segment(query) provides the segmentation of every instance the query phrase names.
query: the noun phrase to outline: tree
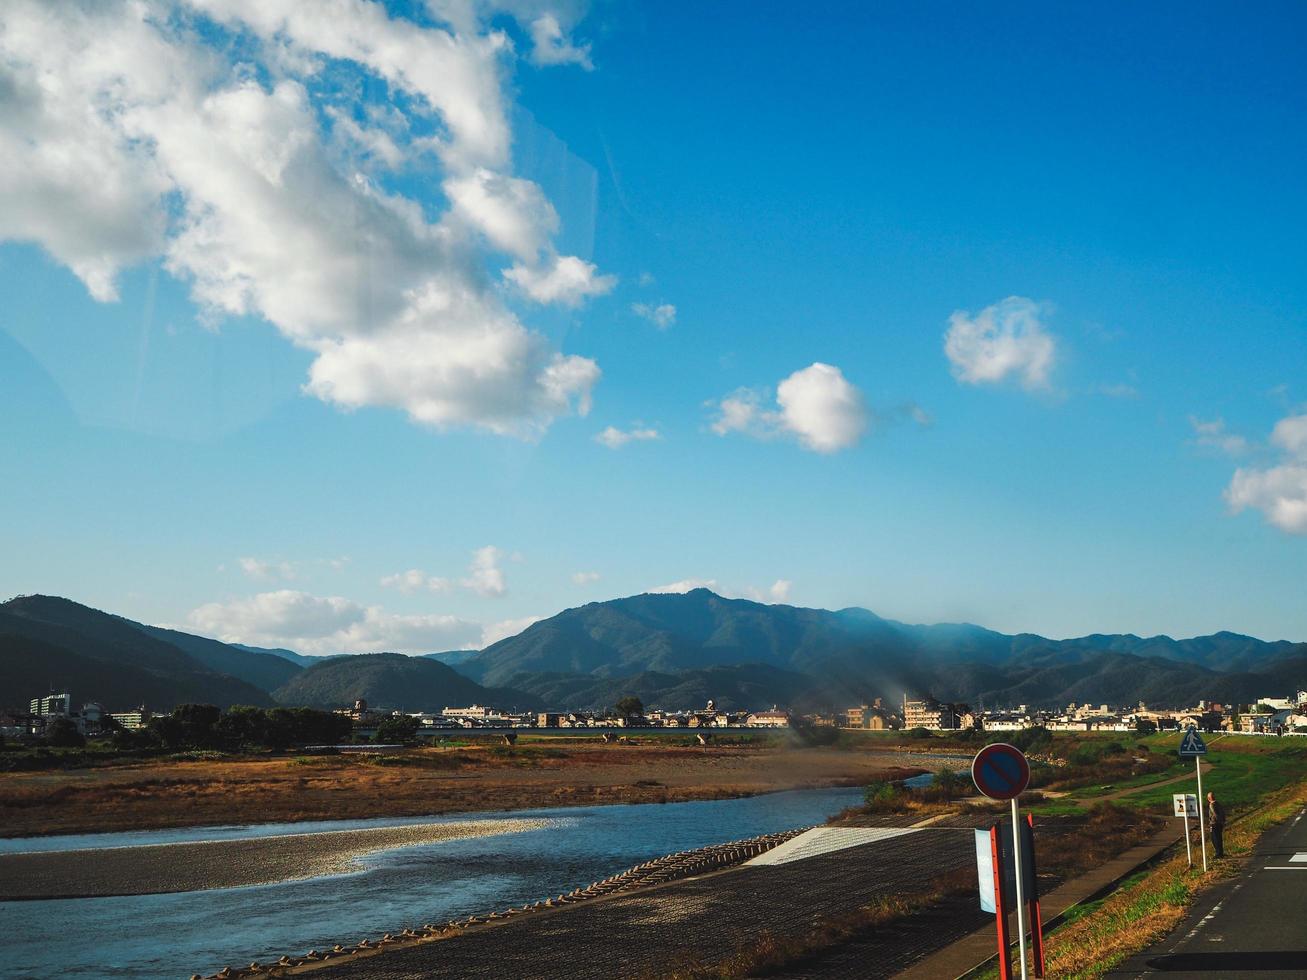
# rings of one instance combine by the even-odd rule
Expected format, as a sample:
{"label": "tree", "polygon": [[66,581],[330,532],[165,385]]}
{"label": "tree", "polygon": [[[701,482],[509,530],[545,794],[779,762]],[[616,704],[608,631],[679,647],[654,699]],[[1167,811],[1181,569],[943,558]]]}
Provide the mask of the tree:
{"label": "tree", "polygon": [[407,715],[386,717],[377,725],[377,741],[385,743],[407,743],[414,738],[420,725],[418,719]]}
{"label": "tree", "polygon": [[1158,729],[1158,725],[1154,720],[1141,718],[1136,718],[1136,733],[1142,735],[1148,735],[1156,733]]}
{"label": "tree", "polygon": [[641,699],[633,695],[627,695],[616,702],[615,709],[619,716],[629,719],[643,714],[644,708]]}
{"label": "tree", "polygon": [[53,747],[81,747],[85,745],[85,738],[79,731],[75,723],[68,718],[57,717],[47,722],[45,733],[46,742]]}

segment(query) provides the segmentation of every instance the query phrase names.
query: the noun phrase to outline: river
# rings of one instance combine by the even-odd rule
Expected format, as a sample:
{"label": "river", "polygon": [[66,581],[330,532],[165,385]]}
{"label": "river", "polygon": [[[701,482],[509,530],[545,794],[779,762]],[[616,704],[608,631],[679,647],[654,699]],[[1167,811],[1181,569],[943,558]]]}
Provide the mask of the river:
{"label": "river", "polygon": [[[545,818],[547,826],[523,832],[413,846],[367,856],[356,872],[274,884],[156,895],[0,903],[6,935],[2,975],[8,978],[81,977],[175,978],[360,939],[403,928],[524,904],[577,888],[663,854],[814,824],[861,800],[860,788],[777,793],[727,800],[530,810],[433,818],[432,823],[478,819]],[[0,840],[0,853],[130,846],[414,824],[412,817],[354,821],[332,821]]]}

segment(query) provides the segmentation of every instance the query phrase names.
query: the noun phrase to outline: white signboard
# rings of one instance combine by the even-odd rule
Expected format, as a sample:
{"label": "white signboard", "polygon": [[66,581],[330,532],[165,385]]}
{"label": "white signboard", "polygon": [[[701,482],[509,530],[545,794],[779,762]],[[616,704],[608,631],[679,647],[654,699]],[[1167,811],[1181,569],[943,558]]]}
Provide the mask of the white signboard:
{"label": "white signboard", "polygon": [[1193,815],[1197,815],[1198,811],[1197,797],[1193,794],[1187,794],[1179,793],[1173,794],[1174,816],[1180,817]]}

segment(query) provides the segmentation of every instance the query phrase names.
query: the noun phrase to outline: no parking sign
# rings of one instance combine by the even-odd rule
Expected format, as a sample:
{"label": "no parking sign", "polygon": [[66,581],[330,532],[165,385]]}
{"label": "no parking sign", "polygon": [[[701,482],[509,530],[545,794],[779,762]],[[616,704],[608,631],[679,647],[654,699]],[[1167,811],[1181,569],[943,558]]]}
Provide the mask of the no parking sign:
{"label": "no parking sign", "polygon": [[996,743],[983,748],[973,759],[972,776],[977,789],[984,795],[995,800],[1012,800],[1027,788],[1030,778],[1030,769],[1024,754],[1014,746],[1004,743]]}

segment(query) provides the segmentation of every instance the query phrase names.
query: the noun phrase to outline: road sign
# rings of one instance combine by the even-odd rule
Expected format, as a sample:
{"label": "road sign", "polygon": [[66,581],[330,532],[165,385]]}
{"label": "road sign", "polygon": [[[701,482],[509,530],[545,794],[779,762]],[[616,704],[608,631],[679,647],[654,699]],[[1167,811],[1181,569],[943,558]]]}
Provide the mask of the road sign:
{"label": "road sign", "polygon": [[1196,815],[1198,811],[1197,797],[1193,794],[1178,793],[1173,795],[1174,816],[1179,817],[1183,817],[1191,815]]}
{"label": "road sign", "polygon": [[1197,757],[1207,754],[1207,748],[1204,741],[1194,726],[1190,726],[1183,737],[1179,747],[1179,757]]}
{"label": "road sign", "polygon": [[973,781],[980,792],[987,797],[998,800],[1012,800],[1028,787],[1031,772],[1024,754],[1014,746],[1004,743],[997,743],[988,746],[978,752],[973,761],[972,770]]}

